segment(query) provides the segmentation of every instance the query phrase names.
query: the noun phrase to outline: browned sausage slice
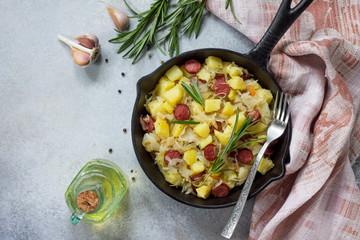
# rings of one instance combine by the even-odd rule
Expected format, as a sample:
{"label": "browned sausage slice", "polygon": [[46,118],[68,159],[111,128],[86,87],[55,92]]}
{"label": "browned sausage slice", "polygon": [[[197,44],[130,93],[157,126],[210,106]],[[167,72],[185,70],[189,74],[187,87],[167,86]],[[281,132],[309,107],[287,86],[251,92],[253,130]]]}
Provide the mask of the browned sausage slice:
{"label": "browned sausage slice", "polygon": [[216,158],[218,153],[218,149],[214,144],[211,144],[207,145],[204,149],[204,154],[205,158],[209,161],[214,161]]}
{"label": "browned sausage slice", "polygon": [[169,150],[165,153],[164,157],[164,161],[166,165],[171,165],[173,166],[179,164],[181,162],[182,156],[177,150]]}
{"label": "browned sausage slice", "polygon": [[201,172],[197,174],[190,176],[191,180],[194,181],[200,181],[202,179],[204,174],[205,174],[205,171],[204,171],[202,172]]}
{"label": "browned sausage slice", "polygon": [[217,131],[220,131],[221,133],[222,129],[222,123],[220,121],[216,121],[217,125]]}
{"label": "browned sausage slice", "polygon": [[145,116],[140,118],[140,123],[142,127],[143,130],[149,132],[153,131],[154,129],[154,125],[155,119],[149,115],[147,115]]}
{"label": "browned sausage slice", "polygon": [[226,75],[217,73],[215,74],[215,78],[217,81],[220,80],[225,81],[226,79],[225,80],[225,76]]}
{"label": "browned sausage slice", "polygon": [[257,110],[255,110],[247,114],[248,117],[253,116],[254,116],[251,122],[254,122],[260,119],[261,117],[261,115],[259,111]]}
{"label": "browned sausage slice", "polygon": [[212,188],[212,193],[214,197],[223,197],[227,196],[230,190],[229,186],[226,184],[225,183],[221,183],[221,184],[213,189]]}
{"label": "browned sausage slice", "polygon": [[266,155],[270,155],[274,154],[275,150],[275,145],[277,144],[278,140],[274,140],[276,141],[271,142],[268,147],[265,151],[264,155],[265,154]]}
{"label": "browned sausage slice", "polygon": [[[196,84],[197,82],[198,81],[203,84],[206,84],[206,81],[202,79],[200,79],[196,77],[192,77],[191,80],[195,82]],[[192,82],[189,83],[192,85]]]}
{"label": "browned sausage slice", "polygon": [[237,151],[237,158],[238,162],[242,163],[243,164],[248,164],[253,160],[253,156],[252,151],[246,148],[242,148]]}
{"label": "browned sausage slice", "polygon": [[242,79],[244,80],[248,80],[249,78],[247,74],[243,73],[241,76]]}
{"label": "browned sausage slice", "polygon": [[230,86],[228,84],[225,80],[217,80],[213,85],[213,89],[216,95],[217,94],[220,98],[224,98],[229,94],[230,90]]}
{"label": "browned sausage slice", "polygon": [[175,107],[174,111],[174,115],[177,120],[188,120],[190,116],[190,110],[188,106],[184,104],[179,104]]}
{"label": "browned sausage slice", "polygon": [[194,59],[190,59],[185,62],[185,67],[186,71],[190,73],[190,74],[194,74],[198,72],[199,70],[200,72],[201,67],[201,63],[198,61]]}
{"label": "browned sausage slice", "polygon": [[252,136],[250,134],[246,134],[244,135],[240,138],[241,141],[245,141]]}

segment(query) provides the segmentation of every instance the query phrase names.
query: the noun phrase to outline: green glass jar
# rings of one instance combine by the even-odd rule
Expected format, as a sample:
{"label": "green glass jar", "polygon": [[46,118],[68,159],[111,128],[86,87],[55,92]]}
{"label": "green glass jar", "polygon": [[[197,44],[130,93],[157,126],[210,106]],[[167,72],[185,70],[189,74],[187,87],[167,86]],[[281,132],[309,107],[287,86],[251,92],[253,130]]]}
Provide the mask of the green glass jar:
{"label": "green glass jar", "polygon": [[[80,171],[72,181],[65,193],[65,200],[70,210],[73,214],[70,218],[70,222],[75,225],[81,220],[93,223],[100,223],[105,221],[109,217],[126,193],[128,186],[128,182],[116,164],[104,159],[95,159],[88,162]],[[79,194],[86,191],[91,191],[95,192],[99,199],[99,203],[96,209],[91,212],[83,212],[77,204],[77,198]]]}

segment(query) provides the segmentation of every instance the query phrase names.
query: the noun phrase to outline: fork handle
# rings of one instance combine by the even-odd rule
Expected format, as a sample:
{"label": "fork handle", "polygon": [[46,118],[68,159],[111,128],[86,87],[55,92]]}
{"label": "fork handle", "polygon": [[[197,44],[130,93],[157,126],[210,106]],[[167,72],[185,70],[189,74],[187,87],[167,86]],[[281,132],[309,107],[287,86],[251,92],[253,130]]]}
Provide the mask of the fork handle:
{"label": "fork handle", "polygon": [[257,172],[258,167],[265,152],[267,148],[271,141],[266,141],[261,149],[258,154],[249,174],[242,190],[240,196],[228,221],[221,234],[224,238],[230,239],[240,218],[241,215],[249,194],[253,181]]}

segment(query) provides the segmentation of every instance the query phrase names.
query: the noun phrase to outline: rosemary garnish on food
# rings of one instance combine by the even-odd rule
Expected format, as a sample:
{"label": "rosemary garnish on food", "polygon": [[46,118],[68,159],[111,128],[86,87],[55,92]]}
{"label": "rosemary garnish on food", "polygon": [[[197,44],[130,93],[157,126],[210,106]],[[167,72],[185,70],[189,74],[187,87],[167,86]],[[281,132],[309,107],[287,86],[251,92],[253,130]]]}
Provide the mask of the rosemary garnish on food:
{"label": "rosemary garnish on food", "polygon": [[228,141],[224,148],[223,148],[221,152],[219,151],[218,155],[213,164],[211,168],[209,173],[205,179],[200,185],[200,186],[204,184],[211,175],[213,175],[228,171],[234,171],[230,169],[223,169],[221,168],[225,165],[224,158],[227,154],[233,151],[242,146],[255,141],[259,141],[260,139],[249,141],[239,144],[237,144],[240,139],[245,135],[247,134],[251,134],[251,132],[247,132],[247,129],[251,126],[257,123],[258,121],[251,122],[254,116],[246,117],[245,121],[243,123],[236,132],[238,124],[239,113],[239,109],[237,107],[237,112],[234,126],[232,132]]}
{"label": "rosemary garnish on food", "polygon": [[195,101],[201,105],[204,106],[205,104],[198,86],[198,81],[199,83],[198,77],[196,77],[196,84],[192,78],[190,79],[191,83],[190,85],[189,85],[184,82],[181,83],[181,85],[185,90],[193,99]]}
{"label": "rosemary garnish on food", "polygon": [[173,120],[175,121],[170,121],[171,123],[180,124],[186,124],[190,125],[195,124],[193,125],[197,124],[200,124],[200,122],[194,121],[179,121],[181,120],[177,121],[179,120]]}

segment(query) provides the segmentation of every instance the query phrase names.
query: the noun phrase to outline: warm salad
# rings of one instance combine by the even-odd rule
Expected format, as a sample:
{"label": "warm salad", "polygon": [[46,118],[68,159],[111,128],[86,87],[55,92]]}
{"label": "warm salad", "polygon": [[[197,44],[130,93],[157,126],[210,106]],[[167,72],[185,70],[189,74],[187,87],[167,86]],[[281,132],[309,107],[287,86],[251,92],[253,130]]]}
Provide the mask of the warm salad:
{"label": "warm salad", "polygon": [[[266,139],[266,131],[271,119],[269,105],[273,98],[270,91],[261,87],[253,75],[246,69],[231,62],[226,62],[217,57],[209,56],[203,64],[194,59],[190,59],[181,66],[176,65],[169,69],[160,79],[154,90],[147,99],[145,106],[149,114],[141,117],[140,122],[144,130],[143,145],[147,151],[153,155],[155,162],[166,179],[172,186],[181,187],[183,192],[187,194],[194,193],[200,198],[208,198],[211,194],[215,197],[225,197],[231,189],[244,183],[247,177],[254,159],[261,148]],[[274,165],[270,157],[273,152],[273,147],[269,147],[257,170],[265,175]]]}

